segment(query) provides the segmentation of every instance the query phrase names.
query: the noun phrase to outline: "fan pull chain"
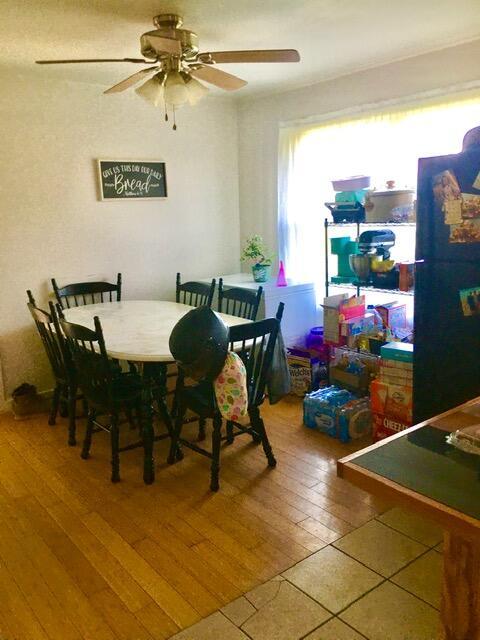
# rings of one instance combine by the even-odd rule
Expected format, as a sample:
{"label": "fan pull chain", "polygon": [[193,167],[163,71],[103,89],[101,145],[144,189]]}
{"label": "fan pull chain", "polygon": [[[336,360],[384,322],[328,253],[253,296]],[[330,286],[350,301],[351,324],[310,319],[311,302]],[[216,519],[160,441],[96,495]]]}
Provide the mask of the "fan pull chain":
{"label": "fan pull chain", "polygon": [[167,106],[165,97],[165,93],[164,96],[164,104],[165,120],[167,122],[169,118],[168,117]]}
{"label": "fan pull chain", "polygon": [[176,120],[175,107],[174,104],[172,108],[173,114],[173,122],[174,122],[173,126],[173,130],[176,131],[177,129]]}

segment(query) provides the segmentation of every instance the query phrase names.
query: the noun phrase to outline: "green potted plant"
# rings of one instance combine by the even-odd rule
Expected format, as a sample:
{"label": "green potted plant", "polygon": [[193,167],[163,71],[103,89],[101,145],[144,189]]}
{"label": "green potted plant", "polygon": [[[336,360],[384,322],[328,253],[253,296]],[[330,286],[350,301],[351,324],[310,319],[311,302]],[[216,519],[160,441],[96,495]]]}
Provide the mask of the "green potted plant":
{"label": "green potted plant", "polygon": [[253,278],[255,282],[267,282],[270,276],[270,272],[272,263],[273,256],[268,251],[261,236],[257,235],[253,235],[246,240],[241,257],[242,262],[245,261],[250,261],[252,264],[252,268]]}

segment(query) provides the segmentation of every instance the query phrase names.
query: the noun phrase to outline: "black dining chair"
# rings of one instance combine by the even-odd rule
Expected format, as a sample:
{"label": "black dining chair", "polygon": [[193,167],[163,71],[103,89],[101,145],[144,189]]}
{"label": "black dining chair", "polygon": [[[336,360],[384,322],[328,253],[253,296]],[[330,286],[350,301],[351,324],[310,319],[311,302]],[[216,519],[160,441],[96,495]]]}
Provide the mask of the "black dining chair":
{"label": "black dining chair", "polygon": [[[276,462],[259,409],[265,399],[265,391],[271,367],[274,350],[280,326],[280,318],[270,318],[265,320],[229,327],[230,349],[236,351],[245,364],[247,380],[249,425],[245,426],[237,422],[229,421],[226,435],[222,435],[223,420],[216,403],[212,384],[206,381],[190,386],[186,386],[184,376],[181,370],[178,378],[176,395],[177,409],[171,447],[167,461],[172,465],[178,458],[178,446],[183,445],[211,459],[211,470],[210,489],[216,492],[219,488],[219,478],[221,442],[225,441],[230,445],[238,435],[249,434],[255,442],[261,443],[269,466],[276,467]],[[182,437],[182,425],[189,420],[184,419],[188,410],[196,416],[206,419],[212,419],[213,424],[211,452]],[[281,306],[280,317],[283,312],[283,303]]]}
{"label": "black dining chair", "polygon": [[[181,281],[181,274],[177,272],[176,279],[176,302],[185,304],[196,307],[203,306],[211,307],[215,292],[216,280],[213,278],[210,284],[195,281],[191,281],[183,283]],[[199,420],[199,440],[204,439],[205,435],[205,423],[203,419]],[[177,370],[171,371],[167,374],[167,378],[173,378],[177,376]],[[176,401],[175,400],[172,409],[174,414],[176,411]]]}
{"label": "black dining chair", "polygon": [[[118,363],[108,357],[99,317],[94,316],[94,330],[71,323],[60,317],[60,324],[70,349],[77,373],[78,383],[84,394],[88,404],[88,417],[81,458],[89,459],[93,433],[103,430],[110,434],[111,444],[111,482],[120,481],[120,453],[139,447],[144,447],[144,482],[150,484],[154,480],[153,453],[154,432],[146,400],[144,379],[136,372],[122,372]],[[141,440],[125,446],[120,447],[120,427],[123,422],[130,422],[129,417],[134,410],[137,414],[141,425]],[[120,422],[122,412],[126,415],[128,420]],[[101,415],[106,415],[107,420],[99,421]],[[170,437],[169,433],[162,437]]]}
{"label": "black dining chair", "polygon": [[62,309],[81,306],[81,305],[119,301],[121,301],[122,275],[118,272],[116,284],[101,281],[93,282],[83,282],[69,284],[59,288],[54,277],[50,280],[58,303]]}
{"label": "black dining chair", "polygon": [[259,306],[263,291],[263,289],[260,285],[256,291],[237,287],[224,289],[223,278],[220,277],[218,287],[218,308],[219,312],[228,314],[255,321],[257,316]]}
{"label": "black dining chair", "polygon": [[58,324],[58,320],[53,303],[49,303],[50,313],[38,308],[31,290],[27,290],[28,301],[27,306],[34,320],[49,361],[55,381],[55,385],[49,419],[49,425],[55,425],[59,408],[62,404],[67,407],[68,427],[68,444],[72,446],[76,445],[76,408],[77,400],[83,399],[82,394],[78,393],[77,377],[74,365],[66,342]]}
{"label": "black dining chair", "polygon": [[206,306],[211,307],[215,291],[216,284],[216,280],[212,279],[211,284],[193,281],[182,283],[180,273],[177,273],[176,278],[176,302],[181,303],[195,307]]}

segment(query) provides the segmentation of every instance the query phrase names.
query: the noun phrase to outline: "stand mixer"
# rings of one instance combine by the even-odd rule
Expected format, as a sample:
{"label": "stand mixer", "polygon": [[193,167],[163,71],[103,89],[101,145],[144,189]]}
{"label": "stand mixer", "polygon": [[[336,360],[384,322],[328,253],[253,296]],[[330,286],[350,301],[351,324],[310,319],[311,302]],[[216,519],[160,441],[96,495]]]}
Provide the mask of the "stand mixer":
{"label": "stand mixer", "polygon": [[[356,283],[362,285],[372,284],[380,288],[395,288],[398,284],[398,273],[393,270],[393,264],[386,264],[387,270],[379,269],[379,264],[389,262],[390,256],[390,248],[395,245],[395,235],[390,229],[380,229],[378,230],[369,230],[361,233],[358,240],[358,248],[360,253],[351,255],[349,257],[350,266],[357,276]],[[374,263],[377,263],[377,270],[372,268]]]}

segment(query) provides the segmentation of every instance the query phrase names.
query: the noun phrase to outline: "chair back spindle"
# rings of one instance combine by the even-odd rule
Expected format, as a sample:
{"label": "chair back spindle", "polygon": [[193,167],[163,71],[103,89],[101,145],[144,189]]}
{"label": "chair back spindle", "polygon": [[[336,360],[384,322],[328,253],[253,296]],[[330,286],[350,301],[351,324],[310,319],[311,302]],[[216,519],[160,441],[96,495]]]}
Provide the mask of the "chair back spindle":
{"label": "chair back spindle", "polygon": [[255,321],[257,316],[259,306],[263,291],[262,286],[258,287],[257,291],[234,287],[225,289],[222,277],[219,280],[218,306],[219,312]]}
{"label": "chair back spindle", "polygon": [[112,397],[112,381],[113,377],[112,366],[106,351],[102,328],[99,318],[95,315],[94,320],[95,330],[69,322],[61,318],[60,322],[61,328],[66,338],[77,372],[78,382],[89,404],[94,406],[110,404]]}
{"label": "chair back spindle", "polygon": [[244,324],[230,327],[229,333],[230,343],[230,349],[238,354],[244,362],[246,371],[249,406],[258,406],[264,401],[265,389],[272,362],[274,349],[280,326],[280,320],[276,318],[269,318],[249,324]]}
{"label": "chair back spindle", "polygon": [[89,304],[101,303],[108,302],[121,301],[122,275],[118,272],[116,284],[105,282],[82,282],[69,284],[59,288],[54,277],[51,281],[53,289],[58,303],[62,309],[76,307]]}
{"label": "chair back spindle", "polygon": [[209,284],[193,281],[182,283],[180,273],[177,273],[176,280],[176,302],[188,305],[193,307],[206,306],[211,307],[214,295],[216,283],[216,279],[212,279],[210,286]]}
{"label": "chair back spindle", "polygon": [[55,378],[60,381],[66,384],[73,375],[73,370],[71,358],[66,344],[61,333],[56,330],[55,325],[56,316],[53,304],[50,301],[50,313],[47,312],[37,307],[33,296],[30,290],[27,290],[28,301],[27,306],[33,318],[42,342]]}

